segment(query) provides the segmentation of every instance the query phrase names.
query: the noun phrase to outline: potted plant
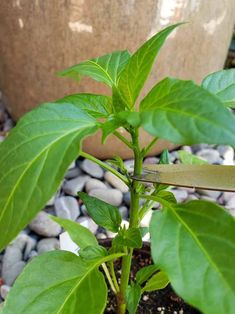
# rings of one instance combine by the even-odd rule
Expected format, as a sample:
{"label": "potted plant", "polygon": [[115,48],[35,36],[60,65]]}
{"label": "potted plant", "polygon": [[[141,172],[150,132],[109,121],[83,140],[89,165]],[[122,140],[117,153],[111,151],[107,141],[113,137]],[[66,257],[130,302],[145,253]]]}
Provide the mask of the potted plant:
{"label": "potted plant", "polygon": [[[79,247],[79,255],[65,251],[55,251],[46,253],[32,260],[17,279],[6,300],[2,314],[23,313],[87,313],[96,314],[105,312],[107,300],[107,284],[104,277],[116,296],[118,313],[135,313],[142,293],[164,288],[170,282],[173,288],[184,300],[204,313],[233,313],[235,304],[235,277],[234,272],[235,248],[235,220],[222,207],[207,201],[193,201],[183,204],[178,204],[166,185],[156,184],[151,188],[140,183],[128,174],[120,157],[116,157],[111,161],[112,166],[82,151],[82,139],[101,128],[103,135],[103,142],[112,133],[134,152],[134,177],[142,174],[143,159],[160,137],[178,144],[215,143],[235,146],[235,119],[229,107],[235,106],[234,95],[235,70],[221,71],[207,76],[200,87],[193,82],[168,77],[156,84],[140,102],[139,110],[135,109],[139,94],[148,76],[156,56],[167,37],[179,24],[175,24],[164,29],[148,40],[132,56],[126,51],[119,51],[94,59],[83,62],[62,72],[61,76],[69,76],[79,80],[82,76],[88,76],[109,86],[112,90],[112,98],[104,95],[84,94],[69,95],[53,103],[43,104],[23,117],[4,142],[0,144],[0,228],[1,232],[0,245],[1,250],[24,228],[55,192],[71,162],[79,155],[92,160],[113,173],[129,187],[131,195],[130,216],[129,228],[121,225],[121,217],[117,208],[84,193],[79,193],[79,197],[84,203],[91,218],[99,225],[116,234],[109,248],[102,246],[90,231],[77,223],[56,217],[52,218],[64,228]],[[149,231],[151,236],[151,252],[154,263],[141,268],[130,281],[133,250],[142,248],[142,235]],[[163,206],[153,214],[149,230],[140,227],[141,220],[157,201]],[[152,141],[144,148],[139,147],[139,131],[141,127],[153,136]],[[117,259],[121,264],[121,275],[119,283],[115,274],[114,263]],[[129,140],[121,135],[120,128],[124,128],[130,135]],[[167,163],[167,153],[161,156],[161,163]],[[141,197],[146,201],[140,206]]]}

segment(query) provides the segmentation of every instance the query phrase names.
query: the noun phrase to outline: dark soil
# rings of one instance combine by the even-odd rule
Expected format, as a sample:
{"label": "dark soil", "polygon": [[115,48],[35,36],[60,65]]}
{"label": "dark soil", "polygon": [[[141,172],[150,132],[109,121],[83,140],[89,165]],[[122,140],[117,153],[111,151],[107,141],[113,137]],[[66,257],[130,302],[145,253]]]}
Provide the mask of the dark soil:
{"label": "dark soil", "polygon": [[[170,285],[164,289],[152,292],[145,293],[143,294],[136,313],[139,314],[200,314],[200,312],[184,302],[180,297],[176,295]],[[152,264],[151,256],[150,256],[148,244],[145,244],[142,249],[135,251],[134,256],[132,260],[132,271],[131,276],[133,280],[136,273],[140,268]],[[109,290],[108,297],[109,302],[105,311],[106,314],[117,314],[116,306],[117,308],[116,300],[115,296],[113,292]],[[115,268],[118,279],[120,279],[120,259],[115,264]],[[107,246],[109,246],[107,242],[101,244]]]}

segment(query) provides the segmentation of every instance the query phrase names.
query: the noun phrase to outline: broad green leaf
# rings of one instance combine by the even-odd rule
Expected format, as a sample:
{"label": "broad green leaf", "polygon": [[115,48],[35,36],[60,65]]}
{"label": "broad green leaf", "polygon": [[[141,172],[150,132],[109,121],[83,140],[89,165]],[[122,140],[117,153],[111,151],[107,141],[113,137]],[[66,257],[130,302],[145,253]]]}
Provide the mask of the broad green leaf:
{"label": "broad green leaf", "polygon": [[83,249],[89,246],[94,246],[98,245],[98,242],[94,234],[87,228],[76,222],[66,219],[61,218],[59,217],[51,216],[51,218],[65,229],[69,234],[71,238],[79,247],[79,248]]}
{"label": "broad green leaf", "polygon": [[79,191],[78,195],[84,203],[88,212],[88,213],[93,220],[99,225],[113,232],[118,232],[122,219],[120,214],[118,208],[111,205],[105,202],[94,197],[92,197],[85,193]]}
{"label": "broad green leaf", "polygon": [[139,300],[140,302],[141,292],[141,287],[137,284],[132,283],[132,284],[127,287],[126,291],[126,295],[127,309],[129,314],[135,314],[138,306]]}
{"label": "broad green leaf", "polygon": [[163,289],[169,284],[169,281],[165,273],[161,271],[157,273],[150,278],[145,285],[142,290],[143,291],[151,292],[152,291]]}
{"label": "broad green leaf", "polygon": [[112,91],[112,107],[114,112],[119,112],[125,110],[127,106],[126,105],[122,98],[121,97],[121,96],[116,86],[113,86]]}
{"label": "broad green leaf", "polygon": [[138,96],[150,72],[155,59],[160,49],[164,43],[168,35],[177,27],[183,23],[177,23],[179,24],[172,25],[164,29],[155,35],[142,45],[131,57],[123,70],[120,75],[118,83],[118,88],[120,96],[125,104],[132,109]]}
{"label": "broad green leaf", "polygon": [[159,164],[170,164],[170,158],[169,153],[167,149],[165,149],[161,154]]}
{"label": "broad green leaf", "polygon": [[70,313],[87,314],[101,314],[105,310],[107,295],[107,289],[103,275],[98,270],[99,265],[107,261],[117,258],[121,254],[116,254],[94,260],[86,263],[79,257],[69,252],[61,251],[48,252],[32,260],[17,279],[13,287],[9,292],[3,312],[5,314],[10,314],[14,313],[21,314],[45,314],[43,313],[57,314],[61,313],[65,314]]}
{"label": "broad green leaf", "polygon": [[197,165],[207,164],[208,162],[188,152],[183,150],[179,150],[181,151],[178,151],[178,155],[180,160],[183,164],[199,164]]}
{"label": "broad green leaf", "polygon": [[88,76],[95,80],[103,83],[111,87],[117,84],[119,74],[125,66],[129,59],[130,55],[128,51],[124,50],[125,51],[118,51],[96,58],[82,62],[67,69],[59,73],[60,76],[68,76],[75,79],[79,81],[83,76]]}
{"label": "broad green leaf", "polygon": [[0,230],[1,234],[0,241],[0,251],[31,221],[38,211],[44,207],[46,203],[56,191],[63,178],[66,171],[70,164],[79,154],[82,139],[88,135],[92,134],[97,129],[95,119],[88,115],[80,109],[71,104],[62,104],[48,103],[37,108],[24,116],[10,133],[6,140],[0,146]]}
{"label": "broad green leaf", "polygon": [[104,118],[108,116],[111,112],[111,99],[107,96],[103,95],[91,94],[81,93],[83,94],[74,94],[66,96],[63,98],[56,101],[58,103],[69,103],[74,105],[87,112],[87,113],[95,118]]}
{"label": "broad green leaf", "polygon": [[137,284],[141,285],[142,284],[150,278],[148,277],[151,277],[158,269],[159,268],[155,265],[150,265],[146,266],[140,269],[136,274],[136,280]]}
{"label": "broad green leaf", "polygon": [[155,86],[143,100],[140,105],[142,125],[144,129],[152,135],[166,139],[179,144],[194,144],[198,143],[219,144],[227,144],[235,147],[235,119],[233,115],[222,103],[218,98],[207,91],[203,88],[195,84],[191,81],[187,81],[171,78],[166,78]]}
{"label": "broad green leaf", "polygon": [[[234,270],[235,250],[235,219],[222,208],[215,204],[205,201],[191,201],[185,204],[176,205],[166,204],[163,209],[154,213],[152,219],[150,226],[152,258],[162,271],[166,273],[175,291],[187,302],[198,308],[205,314],[210,314],[233,313],[235,305],[235,274]],[[214,301],[219,299],[219,303]]]}
{"label": "broad green leaf", "polygon": [[224,104],[225,105],[230,107],[235,108],[235,69],[226,69],[228,70],[223,70],[210,74],[203,80],[202,85],[205,89],[219,97],[220,99]]}
{"label": "broad green leaf", "polygon": [[130,228],[126,230],[125,229],[121,230],[117,236],[113,239],[115,245],[120,246],[125,246],[133,248],[141,248],[142,246],[142,237],[139,228]]}
{"label": "broad green leaf", "polygon": [[91,260],[107,256],[108,255],[108,251],[103,247],[99,245],[95,245],[91,246],[88,246],[80,250],[79,251],[79,256],[84,259]]}

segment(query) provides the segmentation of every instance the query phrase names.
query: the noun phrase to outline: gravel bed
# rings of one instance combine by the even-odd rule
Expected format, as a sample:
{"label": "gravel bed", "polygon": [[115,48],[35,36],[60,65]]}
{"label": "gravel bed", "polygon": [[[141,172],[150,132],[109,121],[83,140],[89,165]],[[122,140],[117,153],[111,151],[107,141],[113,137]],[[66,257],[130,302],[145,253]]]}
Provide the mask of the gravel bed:
{"label": "gravel bed", "polygon": [[[103,229],[99,227],[87,216],[87,212],[85,207],[76,195],[78,191],[85,191],[90,195],[97,197],[113,205],[118,207],[123,218],[123,223],[128,223],[130,196],[126,185],[109,172],[105,171],[99,166],[86,159],[83,160],[79,158],[71,164],[57,192],[37,216],[33,220],[5,250],[0,256],[0,303],[4,300],[15,280],[27,263],[34,257],[48,251],[59,249],[59,242],[58,238],[62,230],[60,226],[49,218],[48,214],[52,214],[63,218],[67,218],[78,222],[89,228],[100,239],[113,236],[111,232],[106,233]],[[235,216],[235,193],[222,193],[218,191],[210,191],[180,188],[172,188],[172,191],[179,202],[183,202],[194,199],[203,199],[212,201],[225,206],[232,215]],[[203,145],[185,146],[180,148],[193,153],[213,164],[234,165],[234,151],[231,147],[222,145],[216,146],[201,144]],[[13,122],[0,101],[0,142],[4,140],[9,130],[14,126]],[[170,152],[171,163],[179,163],[177,150]],[[152,212],[150,211],[145,217],[140,225],[144,226],[148,226]],[[126,160],[124,163],[127,169],[131,172],[133,168],[133,160]],[[153,164],[158,162],[158,157],[149,157],[143,162]]]}

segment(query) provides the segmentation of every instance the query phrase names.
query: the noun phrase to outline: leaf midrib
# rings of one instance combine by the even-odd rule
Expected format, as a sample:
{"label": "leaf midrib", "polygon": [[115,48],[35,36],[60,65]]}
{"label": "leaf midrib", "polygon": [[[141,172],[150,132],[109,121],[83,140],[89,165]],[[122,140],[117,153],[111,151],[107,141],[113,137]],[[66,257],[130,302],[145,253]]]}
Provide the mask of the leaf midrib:
{"label": "leaf midrib", "polygon": [[184,221],[177,213],[177,210],[176,210],[168,204],[168,206],[167,206],[176,218],[188,232],[196,243],[201,249],[205,256],[209,262],[217,272],[220,276],[222,280],[229,289],[235,296],[235,294],[232,288],[229,283],[225,280],[222,274],[214,261],[212,260],[210,255],[209,255],[201,242],[190,228]]}
{"label": "leaf midrib", "polygon": [[191,118],[195,118],[199,119],[195,121],[198,121],[205,122],[220,128],[226,132],[227,132],[233,135],[234,137],[234,133],[229,129],[224,128],[224,126],[219,124],[214,123],[214,121],[212,120],[208,120],[200,116],[183,111],[170,109],[162,106],[163,107],[159,107],[153,110],[147,111],[143,111],[140,113],[149,113],[157,111],[169,112],[173,112],[181,115],[190,116]]}
{"label": "leaf midrib", "polygon": [[47,145],[44,148],[37,156],[30,161],[28,165],[18,179],[15,184],[14,187],[11,192],[2,211],[0,217],[0,221],[5,213],[7,207],[15,191],[18,187],[25,174],[28,170],[31,165],[51,146],[59,141],[66,136],[75,132],[80,131],[89,127],[96,126],[91,124],[91,125],[84,126],[83,128],[78,128],[72,129],[72,131],[66,133],[62,136],[51,142]]}
{"label": "leaf midrib", "polygon": [[[89,268],[88,269],[88,270],[84,275],[80,281],[70,290],[71,293],[66,297],[63,303],[60,307],[57,313],[57,314],[61,313],[60,312],[63,308],[73,292],[76,290],[80,283],[82,283],[89,274],[97,267],[103,263],[104,263],[109,260],[110,260],[110,257],[108,256],[104,258],[100,260],[99,260],[95,263],[94,263],[93,267]],[[99,271],[98,268],[97,271]]]}
{"label": "leaf midrib", "polygon": [[115,84],[113,80],[109,74],[107,70],[106,68],[106,70],[101,66],[97,63],[91,60],[88,60],[87,62],[92,64],[99,68],[108,78],[110,80],[111,84]]}

